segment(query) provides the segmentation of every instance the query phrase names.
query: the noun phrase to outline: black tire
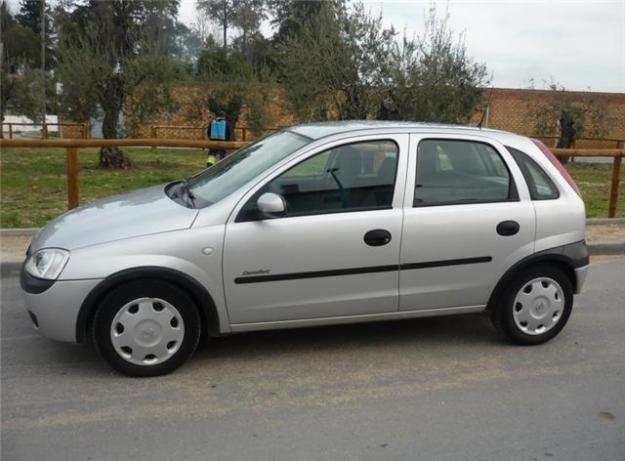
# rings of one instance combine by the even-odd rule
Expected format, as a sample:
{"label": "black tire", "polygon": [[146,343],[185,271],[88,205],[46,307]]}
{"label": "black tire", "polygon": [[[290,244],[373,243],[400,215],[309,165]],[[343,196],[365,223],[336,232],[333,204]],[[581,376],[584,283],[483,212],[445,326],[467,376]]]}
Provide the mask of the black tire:
{"label": "black tire", "polygon": [[[516,274],[504,289],[495,304],[491,317],[494,326],[499,331],[512,343],[520,345],[536,345],[545,343],[554,337],[564,328],[571,314],[573,302],[573,287],[570,278],[561,270],[553,265],[545,264],[539,264],[525,269]],[[540,277],[547,277],[557,282],[562,289],[564,300],[563,311],[558,322],[550,329],[540,334],[527,334],[515,323],[513,310],[516,295],[529,281]]]}
{"label": "black tire", "polygon": [[[201,330],[201,320],[197,307],[189,296],[177,286],[165,281],[157,280],[139,280],[126,283],[113,289],[101,302],[95,314],[90,330],[90,338],[97,351],[112,368],[126,375],[136,377],[149,377],[162,375],[172,372],[184,363],[194,352],[199,342]],[[158,298],[172,304],[178,311],[184,323],[184,335],[178,350],[162,363],[151,365],[139,365],[128,361],[119,354],[113,345],[111,338],[111,328],[113,320],[122,307],[134,299],[145,298]]]}

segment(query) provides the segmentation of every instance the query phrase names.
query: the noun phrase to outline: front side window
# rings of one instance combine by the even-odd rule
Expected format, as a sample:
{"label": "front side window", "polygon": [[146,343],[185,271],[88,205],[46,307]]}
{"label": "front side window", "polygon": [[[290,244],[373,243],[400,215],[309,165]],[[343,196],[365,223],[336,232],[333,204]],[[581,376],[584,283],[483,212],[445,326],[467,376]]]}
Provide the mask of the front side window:
{"label": "front side window", "polygon": [[392,140],[361,142],[338,146],[315,155],[303,161],[270,182],[260,190],[245,208],[249,212],[256,198],[264,192],[273,192],[282,196],[285,200],[287,207],[286,217],[294,216],[391,208],[398,160],[398,146]]}
{"label": "front side window", "polygon": [[280,131],[243,148],[189,180],[189,187],[195,197],[199,207],[205,207],[217,202],[236,190],[311,141],[310,139],[290,131]]}
{"label": "front side window", "polygon": [[488,144],[473,141],[433,139],[419,142],[417,157],[415,189],[413,207],[424,206],[472,203],[501,202],[516,199],[516,191],[508,169],[498,152]]}

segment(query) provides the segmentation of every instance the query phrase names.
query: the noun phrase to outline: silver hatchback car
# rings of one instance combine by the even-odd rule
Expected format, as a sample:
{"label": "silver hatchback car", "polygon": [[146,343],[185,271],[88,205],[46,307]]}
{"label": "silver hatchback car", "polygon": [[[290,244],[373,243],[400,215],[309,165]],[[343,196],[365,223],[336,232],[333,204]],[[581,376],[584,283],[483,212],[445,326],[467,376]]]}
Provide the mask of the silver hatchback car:
{"label": "silver hatchback car", "polygon": [[30,245],[21,276],[28,312],[36,329],[49,338],[80,343],[90,340],[111,367],[132,376],[155,376],[175,370],[194,352],[201,336],[215,336],[246,331],[483,312],[490,314],[496,328],[514,343],[530,345],[546,342],[561,331],[571,314],[573,295],[582,289],[589,262],[585,241],[585,210],[576,185],[548,148],[538,141],[506,132],[463,127],[381,122],[340,122],[302,125],[283,130],[255,142],[191,178],[106,199],[66,213],[44,227]]}

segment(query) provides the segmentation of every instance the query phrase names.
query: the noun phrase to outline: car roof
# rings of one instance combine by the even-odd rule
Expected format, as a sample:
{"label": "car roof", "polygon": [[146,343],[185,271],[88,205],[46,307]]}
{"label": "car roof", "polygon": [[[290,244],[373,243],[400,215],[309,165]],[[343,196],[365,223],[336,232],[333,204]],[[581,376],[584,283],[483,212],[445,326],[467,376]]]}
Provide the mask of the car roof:
{"label": "car roof", "polygon": [[322,122],[302,124],[293,126],[287,129],[315,140],[333,135],[369,130],[398,130],[396,129],[415,131],[430,131],[434,130],[438,132],[473,134],[483,133],[493,135],[516,136],[511,133],[497,130],[459,125],[451,125],[422,123],[403,121],[352,120],[346,121]]}

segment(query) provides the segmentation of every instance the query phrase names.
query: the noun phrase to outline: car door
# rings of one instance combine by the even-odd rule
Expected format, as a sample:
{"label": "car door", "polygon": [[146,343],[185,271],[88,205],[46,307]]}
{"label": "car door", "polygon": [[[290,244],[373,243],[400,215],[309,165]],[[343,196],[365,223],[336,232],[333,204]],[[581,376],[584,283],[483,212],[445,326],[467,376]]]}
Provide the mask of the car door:
{"label": "car door", "polygon": [[[223,262],[224,283],[230,324],[287,321],[393,312],[398,310],[398,270],[403,198],[409,136],[405,134],[378,137],[364,136],[328,144],[285,166],[269,180],[248,193],[240,208],[236,209],[226,227]],[[280,194],[286,202],[287,210],[284,216],[272,218],[259,215],[255,205],[257,198],[268,191]]]}
{"label": "car door", "polygon": [[505,147],[495,141],[478,136],[434,136],[412,135],[408,171],[400,264],[400,310],[438,309],[467,307],[478,310],[485,306],[497,281],[512,264],[533,252],[535,228],[534,211],[520,171]]}

